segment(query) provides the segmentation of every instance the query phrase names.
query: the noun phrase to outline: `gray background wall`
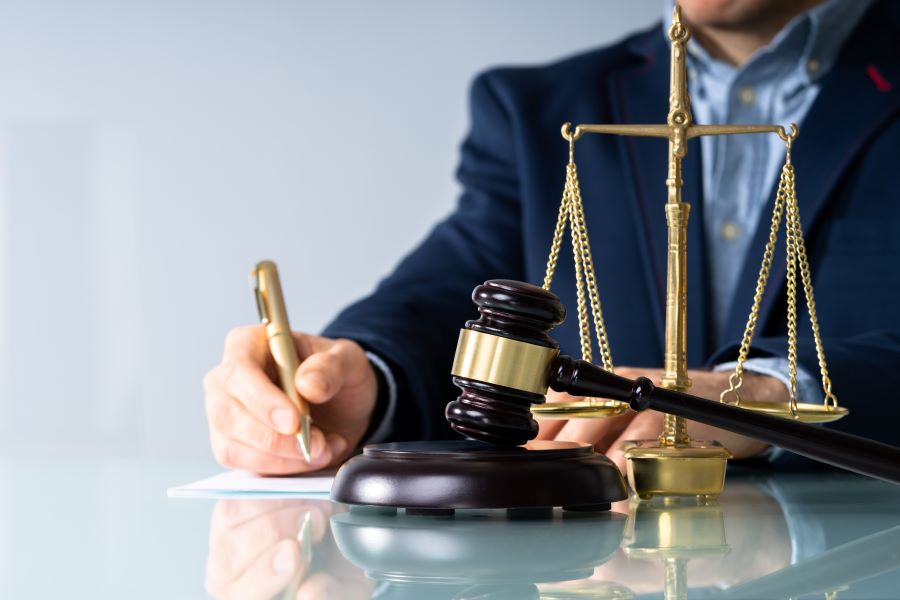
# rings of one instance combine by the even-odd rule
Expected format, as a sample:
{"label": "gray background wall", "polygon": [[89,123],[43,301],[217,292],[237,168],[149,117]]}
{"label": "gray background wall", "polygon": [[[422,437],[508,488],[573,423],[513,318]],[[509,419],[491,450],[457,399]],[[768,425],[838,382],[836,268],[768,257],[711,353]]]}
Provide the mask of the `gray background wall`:
{"label": "gray background wall", "polygon": [[219,357],[223,335],[232,326],[253,321],[255,314],[248,286],[248,268],[263,256],[279,260],[295,328],[316,331],[343,305],[365,293],[453,204],[458,189],[452,177],[466,122],[466,89],[475,72],[495,64],[542,62],[616,39],[662,15],[659,0],[605,1],[468,0],[451,2],[379,1],[96,0],[0,2],[0,456],[57,455],[210,461],[200,379]]}

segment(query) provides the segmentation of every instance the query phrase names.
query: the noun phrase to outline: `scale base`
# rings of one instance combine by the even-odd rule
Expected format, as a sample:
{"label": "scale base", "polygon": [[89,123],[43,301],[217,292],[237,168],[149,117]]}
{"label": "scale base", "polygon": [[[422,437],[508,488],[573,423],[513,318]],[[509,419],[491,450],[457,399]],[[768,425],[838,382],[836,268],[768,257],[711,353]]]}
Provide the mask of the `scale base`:
{"label": "scale base", "polygon": [[594,452],[589,444],[570,442],[534,441],[520,447],[499,447],[472,440],[448,441],[391,443],[365,446],[364,452],[345,463],[337,473],[331,493],[331,500],[352,505],[406,508],[408,514],[447,516],[457,509],[512,509],[512,514],[520,513],[520,509],[548,509],[556,507],[576,511],[609,511],[610,503],[628,498],[622,474],[608,458]]}
{"label": "scale base", "polygon": [[686,446],[663,446],[656,440],[626,441],[622,446],[627,463],[627,473],[629,484],[639,498],[645,500],[658,496],[693,496],[703,499],[715,499],[724,489],[727,460],[733,456],[727,449],[717,442],[692,441]]}

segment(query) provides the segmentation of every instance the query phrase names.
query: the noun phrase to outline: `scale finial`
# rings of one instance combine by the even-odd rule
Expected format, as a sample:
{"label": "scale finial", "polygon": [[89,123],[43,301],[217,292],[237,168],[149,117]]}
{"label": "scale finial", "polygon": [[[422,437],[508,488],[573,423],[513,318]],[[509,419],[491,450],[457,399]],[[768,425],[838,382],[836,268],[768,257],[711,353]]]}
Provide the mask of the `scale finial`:
{"label": "scale finial", "polygon": [[680,41],[686,43],[690,36],[689,30],[685,27],[682,21],[681,8],[677,2],[673,2],[673,8],[672,23],[668,31],[668,35],[671,42]]}

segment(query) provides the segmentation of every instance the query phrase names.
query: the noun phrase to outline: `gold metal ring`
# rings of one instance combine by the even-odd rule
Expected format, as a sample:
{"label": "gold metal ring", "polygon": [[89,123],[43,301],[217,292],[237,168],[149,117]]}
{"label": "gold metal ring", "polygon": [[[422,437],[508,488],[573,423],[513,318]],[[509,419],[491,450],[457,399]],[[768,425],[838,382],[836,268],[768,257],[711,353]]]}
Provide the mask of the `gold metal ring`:
{"label": "gold metal ring", "polygon": [[547,389],[548,372],[551,364],[560,352],[556,349],[466,329],[461,329],[457,349],[451,373],[455,376],[529,392],[544,395]]}

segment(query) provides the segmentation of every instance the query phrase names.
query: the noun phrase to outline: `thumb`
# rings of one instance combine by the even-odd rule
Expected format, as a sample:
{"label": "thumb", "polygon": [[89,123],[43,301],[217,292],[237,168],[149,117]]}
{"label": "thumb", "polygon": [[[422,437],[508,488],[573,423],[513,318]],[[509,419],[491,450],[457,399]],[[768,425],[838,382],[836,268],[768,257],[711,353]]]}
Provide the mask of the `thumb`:
{"label": "thumb", "polygon": [[347,340],[337,340],[326,350],[317,352],[308,356],[299,367],[295,376],[295,384],[300,394],[311,403],[320,404],[329,401],[343,388],[361,378],[368,363],[361,346]]}

